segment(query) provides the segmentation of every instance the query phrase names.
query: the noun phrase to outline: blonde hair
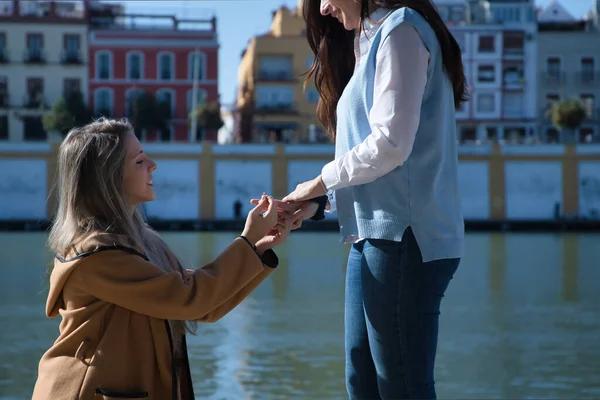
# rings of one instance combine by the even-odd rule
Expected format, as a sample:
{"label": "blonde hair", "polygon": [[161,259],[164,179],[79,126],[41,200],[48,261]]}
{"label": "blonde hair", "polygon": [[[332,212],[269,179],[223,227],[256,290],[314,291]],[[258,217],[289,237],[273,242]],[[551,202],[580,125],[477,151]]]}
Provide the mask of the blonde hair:
{"label": "blonde hair", "polygon": [[[124,162],[126,157],[125,137],[134,131],[132,125],[126,120],[117,121],[102,118],[85,126],[72,129],[61,144],[58,153],[58,177],[57,181],[58,195],[58,209],[49,235],[48,246],[55,254],[66,256],[74,245],[95,234],[102,233],[120,234],[129,237],[141,248],[151,261],[166,272],[183,272],[179,261],[173,263],[169,258],[166,244],[154,230],[146,224],[139,207],[135,208],[133,214],[124,194],[123,181]],[[170,321],[174,333],[181,334],[186,332],[195,333],[196,324],[190,321]]]}

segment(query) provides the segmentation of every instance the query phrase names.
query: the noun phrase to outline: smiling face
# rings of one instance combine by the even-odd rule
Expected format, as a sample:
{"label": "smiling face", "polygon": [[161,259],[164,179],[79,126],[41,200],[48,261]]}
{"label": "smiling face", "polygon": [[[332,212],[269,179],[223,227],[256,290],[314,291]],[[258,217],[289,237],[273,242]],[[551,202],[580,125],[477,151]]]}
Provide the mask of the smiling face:
{"label": "smiling face", "polygon": [[321,5],[320,10],[322,15],[329,15],[332,17],[337,19],[343,25],[346,30],[351,30],[358,29],[360,25],[361,1],[359,0],[321,0]]}
{"label": "smiling face", "polygon": [[124,143],[126,152],[123,169],[123,184],[125,196],[132,207],[142,203],[154,200],[155,196],[152,183],[152,173],[157,167],[156,163],[147,156],[143,151],[141,144],[133,132],[128,132],[124,139]]}

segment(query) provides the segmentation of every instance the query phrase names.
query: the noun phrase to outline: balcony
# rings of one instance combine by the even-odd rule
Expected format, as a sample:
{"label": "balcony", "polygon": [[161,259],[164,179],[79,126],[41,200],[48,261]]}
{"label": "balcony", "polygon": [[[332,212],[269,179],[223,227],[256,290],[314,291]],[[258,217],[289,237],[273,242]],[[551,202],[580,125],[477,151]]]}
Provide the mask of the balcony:
{"label": "balcony", "polygon": [[297,112],[294,103],[276,103],[274,104],[260,104],[256,106],[256,114],[296,114]]}
{"label": "balcony", "polygon": [[24,53],[24,63],[29,64],[45,64],[46,62],[46,57],[44,51],[39,49],[34,50],[32,49],[27,49]]}
{"label": "balcony", "polygon": [[577,82],[583,85],[596,85],[600,83],[600,72],[596,71],[581,71],[576,73],[576,76]]}
{"label": "balcony", "polygon": [[68,50],[64,49],[61,54],[61,64],[66,65],[83,65],[83,61],[80,50]]}
{"label": "balcony", "polygon": [[24,95],[23,107],[27,109],[38,109],[47,108],[47,103],[45,97],[39,92],[31,92]]}
{"label": "balcony", "polygon": [[523,47],[518,48],[518,47],[514,48],[504,48],[504,54],[505,56],[520,57],[524,56],[525,52]]}
{"label": "balcony", "polygon": [[282,82],[296,81],[296,78],[291,71],[285,71],[259,71],[256,80],[259,81]]}
{"label": "balcony", "polygon": [[8,50],[6,49],[0,49],[0,64],[4,64],[9,63],[9,59]]}
{"label": "balcony", "polygon": [[565,72],[552,71],[552,72],[547,71],[542,73],[542,78],[543,82],[549,85],[560,85],[565,83],[566,81],[566,76]]}

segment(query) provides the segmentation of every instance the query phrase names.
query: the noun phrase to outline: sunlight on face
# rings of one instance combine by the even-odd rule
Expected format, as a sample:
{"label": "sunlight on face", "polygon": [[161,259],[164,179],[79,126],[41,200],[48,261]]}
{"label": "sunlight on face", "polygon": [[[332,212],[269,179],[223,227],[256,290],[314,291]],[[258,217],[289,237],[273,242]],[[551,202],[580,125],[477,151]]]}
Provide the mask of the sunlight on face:
{"label": "sunlight on face", "polygon": [[350,30],[358,29],[360,25],[360,20],[361,2],[358,0],[321,0],[321,5],[320,10],[322,15],[328,15],[336,19],[343,24],[345,29]]}
{"label": "sunlight on face", "polygon": [[157,167],[156,163],[147,156],[143,151],[141,144],[133,132],[129,132],[125,138],[124,143],[126,150],[126,156],[124,162],[124,191],[128,201],[131,206],[135,206],[142,203],[154,200],[155,196],[152,183],[152,173]]}

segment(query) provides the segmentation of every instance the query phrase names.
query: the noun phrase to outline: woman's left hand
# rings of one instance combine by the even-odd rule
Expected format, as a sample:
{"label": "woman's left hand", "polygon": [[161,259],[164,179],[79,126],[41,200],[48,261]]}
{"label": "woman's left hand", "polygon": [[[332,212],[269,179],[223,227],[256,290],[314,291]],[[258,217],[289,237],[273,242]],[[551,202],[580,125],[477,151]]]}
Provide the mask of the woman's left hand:
{"label": "woman's left hand", "polygon": [[322,182],[321,175],[312,180],[299,184],[294,191],[282,199],[283,202],[298,202],[307,200],[315,198],[323,195],[327,193],[324,183]]}

